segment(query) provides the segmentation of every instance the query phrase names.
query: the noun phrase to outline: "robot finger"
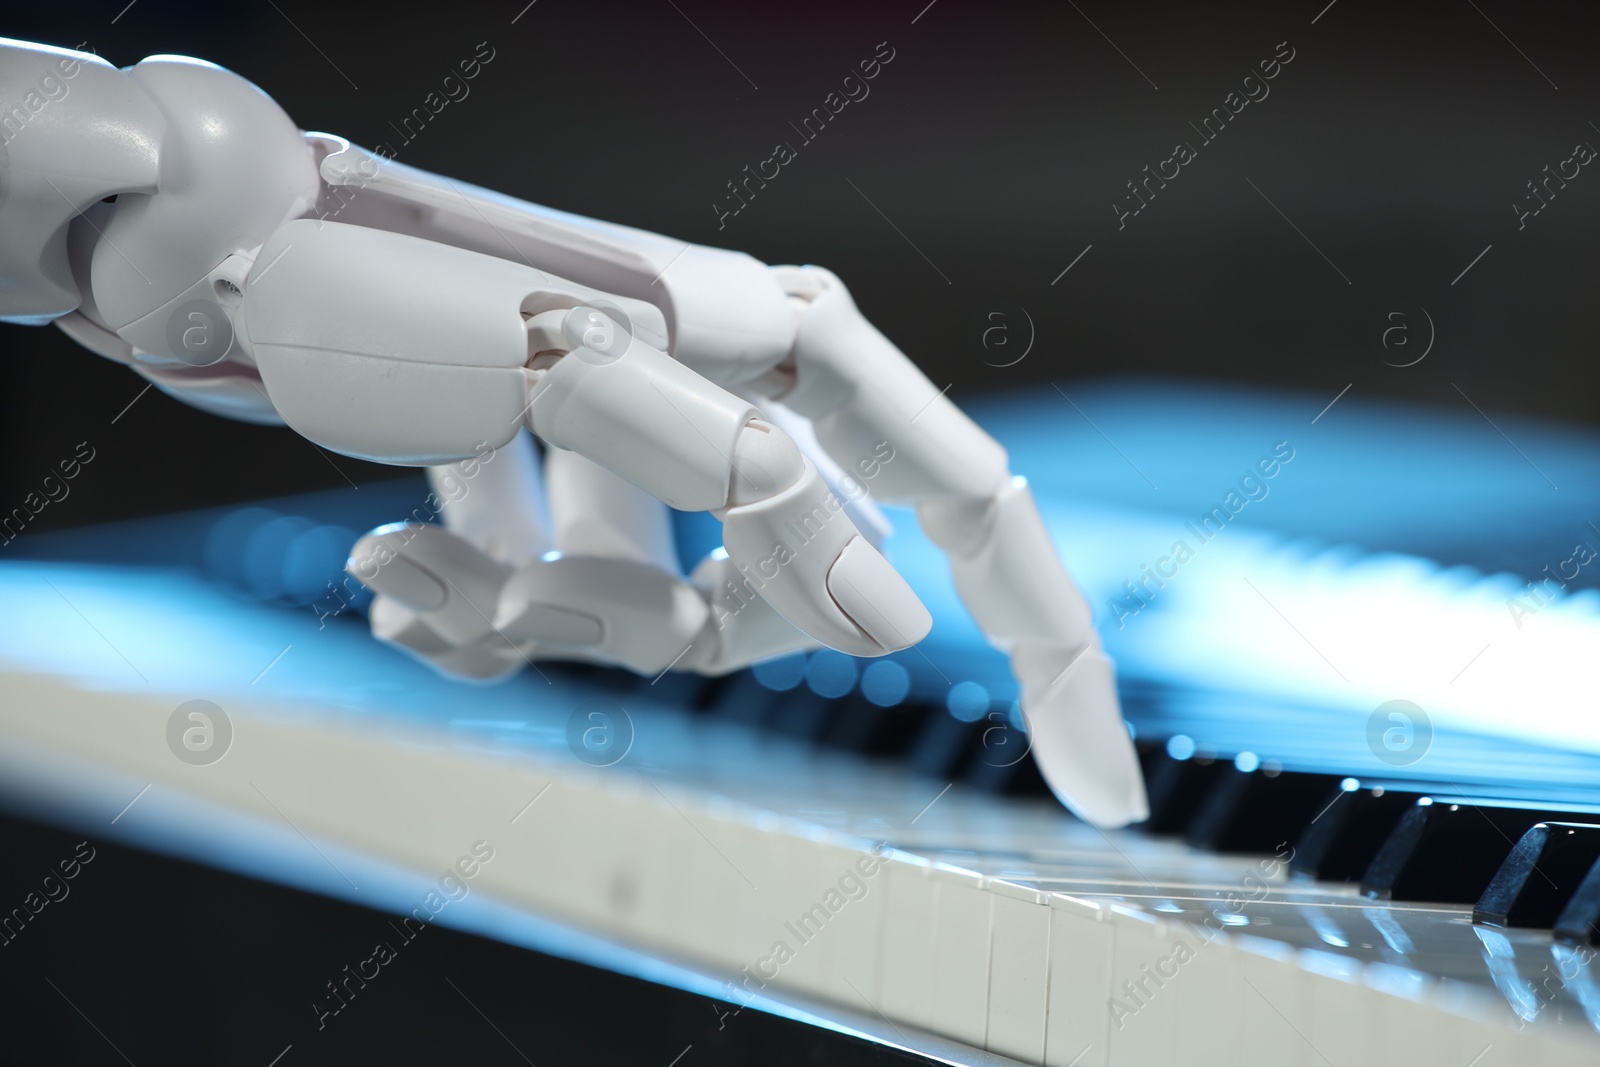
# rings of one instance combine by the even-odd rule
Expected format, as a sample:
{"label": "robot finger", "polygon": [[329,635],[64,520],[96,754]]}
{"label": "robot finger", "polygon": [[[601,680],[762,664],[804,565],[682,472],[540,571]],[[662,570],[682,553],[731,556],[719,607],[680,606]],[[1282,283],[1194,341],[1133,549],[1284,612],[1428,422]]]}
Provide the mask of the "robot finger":
{"label": "robot finger", "polygon": [[877,656],[909,646],[926,635],[932,620],[910,588],[852,522],[815,467],[788,436],[748,403],[628,333],[625,325],[600,309],[580,307],[529,323],[533,359],[528,424],[545,442],[580,454],[675,508],[711,511],[723,520],[725,551],[762,598],[797,627],[831,647],[856,655]]}

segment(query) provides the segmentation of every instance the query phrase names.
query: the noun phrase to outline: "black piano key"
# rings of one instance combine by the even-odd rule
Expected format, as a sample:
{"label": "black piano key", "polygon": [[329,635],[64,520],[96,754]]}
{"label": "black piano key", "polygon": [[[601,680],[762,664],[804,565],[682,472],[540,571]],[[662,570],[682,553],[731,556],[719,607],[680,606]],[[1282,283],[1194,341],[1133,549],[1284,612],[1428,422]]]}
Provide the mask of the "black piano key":
{"label": "black piano key", "polygon": [[629,691],[629,695],[639,693],[662,704],[677,708],[699,710],[703,704],[709,700],[708,694],[721,689],[722,678],[707,678],[688,672],[669,672],[659,676],[641,677]]}
{"label": "black piano key", "polygon": [[893,759],[902,757],[908,752],[930,716],[944,714],[943,709],[919,703],[907,703],[886,707],[875,704],[858,694],[841,699],[841,705],[821,738],[821,743],[829,747],[873,758]]}
{"label": "black piano key", "polygon": [[945,712],[941,711],[928,716],[922,729],[905,755],[905,761],[915,770],[931,777],[955,780],[970,760],[974,741],[986,725],[981,719],[974,722],[963,721]]}
{"label": "black piano key", "polygon": [[1226,853],[1274,853],[1289,847],[1314,819],[1339,780],[1336,776],[1288,771],[1268,762],[1245,771],[1236,765],[1226,766],[1186,828],[1185,839],[1190,846]]}
{"label": "black piano key", "polygon": [[969,780],[980,787],[1009,797],[1043,799],[1053,797],[1053,793],[1039,769],[1036,761],[1031,753],[1012,764],[999,766],[987,765],[985,769],[975,774],[969,774]]}
{"label": "black piano key", "polygon": [[818,696],[803,685],[785,693],[776,694],[775,708],[769,724],[776,732],[808,742],[817,742],[825,735],[838,709],[838,701]]}
{"label": "black piano key", "polygon": [[1579,822],[1600,817],[1600,808],[1588,810],[1538,810],[1490,800],[1433,796],[1422,798],[1402,817],[1373,860],[1362,881],[1362,892],[1373,898],[1471,904],[1478,900],[1517,841],[1534,825],[1541,822]]}
{"label": "black piano key", "polygon": [[639,676],[621,668],[571,661],[558,661],[541,665],[541,669],[548,675],[562,678],[572,684],[614,695],[628,692],[639,680]]}
{"label": "black piano key", "polygon": [[1149,782],[1161,760],[1167,758],[1167,742],[1165,738],[1139,736],[1135,741],[1135,747],[1144,781]]}
{"label": "black piano key", "polygon": [[1223,762],[1204,754],[1197,754],[1185,759],[1177,759],[1163,751],[1153,762],[1153,768],[1146,781],[1148,799],[1151,815],[1140,828],[1151,834],[1179,834],[1185,830],[1205,797],[1226,772],[1233,769],[1231,762]]}
{"label": "black piano key", "polygon": [[1326,794],[1322,808],[1293,845],[1295,852],[1288,865],[1293,872],[1322,881],[1351,882],[1360,880],[1400,820],[1427,791],[1423,786],[1401,783],[1376,783],[1347,779]]}
{"label": "black piano key", "polygon": [[1476,904],[1473,915],[1474,922],[1497,926],[1551,928],[1586,875],[1600,858],[1600,824],[1540,823],[1528,830],[1511,851]]}
{"label": "black piano key", "polygon": [[871,732],[877,712],[885,710],[870,702],[857,691],[836,699],[836,713],[829,718],[827,725],[818,738],[818,743],[827,747],[847,751],[858,751],[867,735]]}
{"label": "black piano key", "polygon": [[711,712],[726,693],[746,678],[752,677],[747,670],[704,679],[703,683],[692,695],[685,705],[693,714],[705,714]]}
{"label": "black piano key", "polygon": [[1600,945],[1600,862],[1596,862],[1580,881],[1553,925],[1552,932],[1555,939],[1570,944],[1589,946]]}
{"label": "black piano key", "polygon": [[1010,702],[993,702],[981,725],[982,729],[969,736],[970,751],[963,780],[979,788],[1009,796],[1026,797],[1049,797],[1051,793],[1032,756],[1028,736],[1012,722]]}
{"label": "black piano key", "polygon": [[755,726],[763,725],[775,712],[779,701],[785,694],[763,687],[749,671],[736,674],[726,685],[717,689],[705,708],[706,712],[724,720]]}

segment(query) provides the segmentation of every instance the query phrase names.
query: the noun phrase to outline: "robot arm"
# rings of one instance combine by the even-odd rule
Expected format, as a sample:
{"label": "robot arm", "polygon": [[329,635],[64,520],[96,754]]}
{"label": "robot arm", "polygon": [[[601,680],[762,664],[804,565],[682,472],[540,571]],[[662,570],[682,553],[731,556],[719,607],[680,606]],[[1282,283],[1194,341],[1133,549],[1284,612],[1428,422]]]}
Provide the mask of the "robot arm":
{"label": "robot arm", "polygon": [[[949,553],[958,591],[993,642],[1012,656],[1035,755],[1058,797],[1095,824],[1120,825],[1146,815],[1140,774],[1086,605],[1062,567],[1025,483],[1010,474],[1005,453],[862,317],[839,279],[820,268],[767,267],[748,257],[543,209],[373,157],[334,137],[300,134],[267,97],[221,68],[169,56],[119,72],[101,63],[93,86],[53,114],[63,128],[37,142],[31,165],[70,177],[80,165],[58,145],[113,102],[161,166],[139,156],[112,184],[72,185],[70,224],[47,235],[0,212],[0,231],[46,242],[0,261],[5,318],[60,322],[75,337],[212,411],[281,420],[325,448],[382,462],[426,466],[445,507],[446,527],[397,525],[369,533],[352,551],[350,570],[377,592],[373,630],[452,674],[491,679],[537,657],[593,659],[652,673],[674,668],[714,673],[818,643],[868,657],[914,645],[932,624],[920,601],[878,551],[875,512],[836,493],[841,478],[870,472],[873,497],[914,505],[929,536]],[[683,579],[673,564],[664,503],[722,518],[725,546]],[[31,77],[42,50],[0,40],[0,89]],[[195,357],[183,328],[194,311],[228,339]],[[39,283],[27,266],[59,254],[71,269]],[[525,427],[548,446],[542,480]]]}

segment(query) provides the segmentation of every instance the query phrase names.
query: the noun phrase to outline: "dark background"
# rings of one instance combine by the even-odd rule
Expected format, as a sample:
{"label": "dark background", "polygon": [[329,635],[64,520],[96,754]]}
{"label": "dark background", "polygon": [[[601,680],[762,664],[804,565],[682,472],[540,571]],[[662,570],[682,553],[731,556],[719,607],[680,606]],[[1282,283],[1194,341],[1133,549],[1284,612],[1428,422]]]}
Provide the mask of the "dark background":
{"label": "dark background", "polygon": [[[6,4],[0,34],[93,50],[120,65],[160,52],[203,56],[256,81],[304,127],[398,147],[401,161],[556,207],[747,251],[769,262],[818,262],[841,273],[865,311],[957,399],[1087,377],[1167,376],[1308,389],[1313,412],[1343,389],[1465,410],[1457,384],[1486,410],[1585,423],[1600,421],[1593,324],[1600,175],[1587,168],[1520,232],[1512,206],[1581,140],[1600,145],[1596,5],[1516,5],[1505,0],[1397,5],[1350,0],[1218,5],[935,1],[737,5],[694,0],[335,5],[302,0],[178,3],[162,0]],[[536,1062],[596,1061],[595,1041],[661,1040],[636,1062],[667,1062],[685,1043],[734,1063],[844,1056],[761,1016],[720,1034],[709,1004],[440,929],[328,1034],[316,1035],[308,996],[358,953],[377,914],[98,842],[102,854],[75,884],[70,916],[47,909],[0,976],[0,1022],[17,1040],[65,1042],[26,1050],[29,1062],[120,1062],[45,979],[55,982],[137,1062],[176,1048],[194,1061],[266,1063],[293,1040],[293,1063],[459,1056],[520,1063],[442,982],[454,977]],[[46,507],[25,535],[116,518],[362,482],[396,472],[323,452],[292,434],[205,416],[151,389],[131,372],[78,349],[57,330],[0,326],[0,513],[18,504],[83,440],[97,450],[65,501]],[[1252,104],[1123,230],[1113,210],[1129,181],[1165,158],[1282,41],[1296,51],[1262,102]],[[883,41],[895,59],[746,209],[717,228],[726,183],[763,159]],[[11,908],[78,837],[0,818],[0,907]],[[392,128],[482,42],[496,50],[466,99],[448,106],[408,145]],[[1397,311],[1420,346],[1422,308],[1438,328],[1432,353],[1407,369],[1419,347],[1383,348]],[[1028,358],[980,342],[997,312]]]}
{"label": "dark background", "polygon": [[[957,398],[1084,377],[1160,375],[1306,387],[1320,404],[1343,388],[1465,409],[1455,382],[1486,409],[1591,423],[1600,416],[1592,327],[1600,180],[1586,169],[1520,232],[1512,204],[1581,140],[1599,144],[1594,5],[1384,4],[1345,0],[1285,4],[1029,5],[960,1],[740,6],[685,0],[626,5],[552,0],[410,5],[95,0],[64,5],[8,5],[0,34],[92,49],[120,65],[163,51],[206,57],[253,79],[305,127],[398,147],[400,160],[550,205],[749,252],[769,262],[820,262],[844,275],[865,311]],[[144,385],[130,372],[79,350],[55,330],[0,325],[0,505],[18,501],[83,439],[98,451],[69,500],[46,509],[29,531],[386,477],[394,472],[324,453],[285,430],[258,429],[199,414],[153,390],[113,423]],[[851,104],[720,232],[715,209],[730,180],[765,158],[882,41],[895,50],[863,101]],[[1112,207],[1130,180],[1197,137],[1192,128],[1285,40],[1296,58],[1123,230]],[[393,129],[481,41],[496,52],[463,100],[449,105],[408,145]],[[1425,342],[1422,308],[1437,326],[1436,344],[1424,363],[1399,370]],[[1015,346],[984,349],[981,331],[1000,320]],[[1412,347],[1384,349],[1385,328],[1408,324]],[[1027,359],[1004,368],[1026,339],[1029,318],[1036,338]]]}

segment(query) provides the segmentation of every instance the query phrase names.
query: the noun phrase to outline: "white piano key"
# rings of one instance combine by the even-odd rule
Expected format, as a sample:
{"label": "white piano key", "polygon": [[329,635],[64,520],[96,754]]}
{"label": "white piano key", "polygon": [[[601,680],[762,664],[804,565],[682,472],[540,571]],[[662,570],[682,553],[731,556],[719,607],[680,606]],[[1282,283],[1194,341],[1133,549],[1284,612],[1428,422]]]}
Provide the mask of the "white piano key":
{"label": "white piano key", "polygon": [[1430,1061],[1441,1057],[1441,1053],[1456,1051],[1457,1037],[1452,1016],[1434,1005],[1431,995],[1435,979],[1416,970],[1384,963],[1373,963],[1365,971],[1365,983],[1379,994],[1380,1009],[1372,1021],[1383,1034],[1385,1062],[1396,1066]]}
{"label": "white piano key", "polygon": [[[1521,1062],[1530,1063],[1537,1062],[1538,1067],[1593,1067],[1597,1060],[1594,1033],[1568,1032],[1563,1027],[1563,1032],[1543,1036],[1539,1043],[1536,1060],[1530,1057]],[[1486,1055],[1484,1061],[1472,1067],[1487,1067],[1488,1059]]]}
{"label": "white piano key", "polygon": [[1474,1067],[1515,1067],[1540,1062],[1539,1041],[1532,1030],[1519,1030],[1516,1018],[1500,997],[1462,982],[1446,981],[1436,985],[1432,999],[1436,1008],[1446,1015],[1445,1026],[1452,1042],[1447,1053],[1456,1062]]}
{"label": "white piano key", "polygon": [[1106,906],[1088,900],[1052,893],[1048,899],[1051,920],[1046,1035],[1044,1062],[1051,1067],[1106,1067],[1110,1062],[1108,997],[1111,985],[1115,930]]}
{"label": "white piano key", "polygon": [[810,996],[822,997],[830,993],[829,972],[834,940],[829,931],[836,909],[843,911],[844,901],[835,884],[847,863],[819,840],[806,840],[802,828],[786,822],[775,833],[765,835],[765,855],[762,862],[763,878],[758,884],[758,911],[771,931],[774,943],[789,947],[793,953],[781,964],[780,986]]}
{"label": "white piano key", "polygon": [[[683,846],[677,834],[667,831],[667,820],[676,818],[665,800],[651,790],[637,807],[635,817],[644,829],[638,874],[637,897],[638,936],[645,944],[660,945],[670,941],[665,931],[680,924],[694,903],[694,894],[689,882],[674,876],[674,864]],[[522,817],[530,817],[537,805]]]}
{"label": "white piano key", "polygon": [[873,912],[869,882],[861,875],[857,862],[868,857],[861,849],[844,846],[831,834],[813,832],[807,835],[810,848],[800,849],[798,854],[806,857],[806,869],[793,869],[788,876],[809,902],[805,907],[813,910],[819,903],[829,914],[825,927],[807,945],[807,950],[816,949],[817,966],[814,972],[807,972],[817,983],[807,991],[820,998],[837,999],[846,1004],[856,1000],[840,977],[842,961],[860,950],[850,943],[858,937],[867,944],[864,957],[869,975],[872,963],[871,929],[858,924],[860,917]]}
{"label": "white piano key", "polygon": [[978,1047],[984,1047],[988,1018],[991,937],[989,891],[981,875],[945,864],[934,864],[929,874],[939,885],[931,1016],[943,1033]]}
{"label": "white piano key", "polygon": [[[588,824],[604,842],[591,841],[584,854],[592,865],[595,890],[594,906],[606,927],[639,931],[638,884],[643,876],[642,860],[646,840],[651,830],[651,820],[637,815],[646,804],[646,795],[654,795],[641,775],[600,771],[595,782],[597,788],[590,804]],[[543,800],[529,812],[537,811]]]}
{"label": "white piano key", "polygon": [[780,822],[775,816],[759,816],[737,808],[716,795],[697,805],[685,797],[669,794],[670,810],[657,813],[660,828],[682,844],[677,863],[681,878],[693,885],[690,905],[676,935],[683,958],[712,963],[742,983],[752,973],[759,982],[783,983],[783,976],[773,949],[781,931],[774,919],[774,903],[768,890],[775,876],[770,868]]}
{"label": "white piano key", "polygon": [[990,950],[989,1002],[986,1047],[990,1050],[1031,1063],[1043,1062],[1045,1040],[1051,927],[1048,896],[1028,886],[996,879],[989,883],[991,943]]}
{"label": "white piano key", "polygon": [[1232,940],[1243,953],[1245,989],[1244,1033],[1240,1046],[1240,1067],[1307,1067],[1324,1064],[1323,1055],[1312,1042],[1313,998],[1309,976],[1299,967],[1296,950],[1284,943],[1250,935],[1233,935]]}
{"label": "white piano key", "polygon": [[1312,1020],[1307,1036],[1326,1061],[1339,1065],[1376,1064],[1384,1060],[1383,1031],[1375,1023],[1382,1015],[1380,995],[1365,982],[1365,965],[1362,961],[1333,952],[1310,950],[1300,952],[1298,962],[1306,972],[1306,982],[1311,992]]}
{"label": "white piano key", "polygon": [[[597,774],[575,773],[557,777],[548,791],[504,832],[510,849],[535,858],[542,875],[528,887],[549,905],[556,914],[576,919],[591,928],[604,928],[611,914],[606,904],[612,849],[604,842],[615,830],[614,801]],[[551,872],[560,872],[560,877],[551,877]]]}
{"label": "white piano key", "polygon": [[[605,843],[590,850],[593,872],[599,879],[600,890],[595,905],[603,914],[606,927],[620,930],[633,937],[646,937],[649,931],[641,905],[642,884],[647,877],[652,825],[662,814],[650,810],[652,801],[660,798],[642,776],[626,771],[602,770],[596,781],[602,792],[595,799],[594,819],[606,826]],[[640,818],[640,811],[650,811],[649,815]],[[538,810],[538,803],[527,814]]]}
{"label": "white piano key", "polygon": [[[1500,1025],[1487,1025],[1475,1020],[1457,1018],[1454,1023],[1457,1038],[1453,1052],[1453,1061],[1465,1067],[1530,1067],[1543,1061],[1535,1039]],[[1587,1050],[1589,1058],[1579,1061],[1593,1066],[1595,1053],[1591,1044]]]}
{"label": "white piano key", "polygon": [[840,849],[849,859],[849,868],[862,888],[860,898],[852,901],[836,919],[830,934],[834,950],[829,997],[839,1003],[859,1010],[863,994],[875,1005],[881,1002],[881,973],[885,929],[888,913],[888,876],[883,872],[887,862],[873,855],[871,843],[861,839],[855,849]]}
{"label": "white piano key", "polygon": [[[1550,987],[1541,988],[1542,995],[1549,998],[1530,1019],[1522,1019],[1507,1011],[1499,1021],[1503,1024],[1474,1044],[1481,1049],[1485,1042],[1492,1041],[1494,1046],[1490,1053],[1506,1049],[1514,1062],[1545,1067],[1575,1067],[1579,1064],[1593,1065],[1600,1059],[1594,1025],[1577,1005],[1563,1000],[1566,988],[1559,984],[1561,975],[1558,971]],[[1494,1055],[1485,1055],[1485,1064],[1493,1059]],[[1536,982],[1538,973],[1530,973]]]}
{"label": "white piano key", "polygon": [[[1107,1003],[1110,1062],[1114,1067],[1166,1067],[1173,1062],[1179,996],[1173,985],[1182,979],[1167,923],[1142,910],[1114,904],[1109,911],[1114,930],[1113,963]],[[1170,972],[1167,976],[1158,973],[1158,964]]]}
{"label": "white piano key", "polygon": [[887,878],[888,900],[883,959],[881,996],[874,1008],[889,1017],[937,1032],[939,1028],[930,1013],[933,989],[934,933],[938,923],[938,882],[929,877],[929,861],[894,851],[881,877]]}
{"label": "white piano key", "polygon": [[1243,1013],[1250,1008],[1244,983],[1245,963],[1244,955],[1225,933],[1187,923],[1171,923],[1182,937],[1192,937],[1197,949],[1194,958],[1183,964],[1174,988],[1177,1000],[1173,1047],[1174,1061],[1184,1067],[1234,1067],[1239,1061],[1239,1051],[1243,1035]]}

